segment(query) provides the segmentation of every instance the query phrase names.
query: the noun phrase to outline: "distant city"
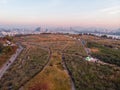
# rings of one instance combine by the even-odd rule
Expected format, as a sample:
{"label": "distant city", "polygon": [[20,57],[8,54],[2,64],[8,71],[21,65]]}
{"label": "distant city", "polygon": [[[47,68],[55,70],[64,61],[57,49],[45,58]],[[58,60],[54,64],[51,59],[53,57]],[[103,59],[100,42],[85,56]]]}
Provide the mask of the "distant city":
{"label": "distant city", "polygon": [[29,28],[11,28],[7,29],[9,28],[2,28],[4,27],[0,28],[0,37],[3,37],[7,35],[11,36],[20,35],[33,34],[48,33],[64,33],[77,34],[88,33],[98,35],[108,35],[114,37],[112,36],[119,38],[120,38],[120,28],[114,29],[99,28],[92,27],[88,28],[80,27],[36,27],[31,29]]}

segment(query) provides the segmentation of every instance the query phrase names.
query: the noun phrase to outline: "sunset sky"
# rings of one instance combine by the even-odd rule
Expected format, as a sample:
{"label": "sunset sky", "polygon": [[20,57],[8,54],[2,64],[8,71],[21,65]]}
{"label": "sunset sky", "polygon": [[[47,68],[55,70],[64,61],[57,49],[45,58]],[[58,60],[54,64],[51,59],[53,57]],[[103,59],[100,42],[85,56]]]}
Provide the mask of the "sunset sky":
{"label": "sunset sky", "polygon": [[39,25],[43,24],[50,25],[60,25],[65,26],[69,25],[78,26],[105,26],[116,27],[120,26],[120,0],[0,0],[0,24],[18,24]]}

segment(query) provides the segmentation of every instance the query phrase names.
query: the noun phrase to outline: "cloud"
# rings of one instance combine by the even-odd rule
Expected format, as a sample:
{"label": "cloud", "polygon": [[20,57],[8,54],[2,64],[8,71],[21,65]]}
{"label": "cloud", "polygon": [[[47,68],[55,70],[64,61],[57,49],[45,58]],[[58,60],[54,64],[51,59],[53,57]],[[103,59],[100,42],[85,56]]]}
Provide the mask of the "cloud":
{"label": "cloud", "polygon": [[115,6],[113,7],[105,8],[99,11],[101,12],[109,14],[119,14],[120,12],[120,6]]}

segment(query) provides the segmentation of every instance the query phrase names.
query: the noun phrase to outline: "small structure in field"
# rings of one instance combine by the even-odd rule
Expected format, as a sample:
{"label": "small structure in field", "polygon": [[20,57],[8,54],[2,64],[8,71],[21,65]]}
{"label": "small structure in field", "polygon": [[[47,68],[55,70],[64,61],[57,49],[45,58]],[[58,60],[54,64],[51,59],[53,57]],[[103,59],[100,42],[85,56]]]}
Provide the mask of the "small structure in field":
{"label": "small structure in field", "polygon": [[85,58],[86,61],[97,62],[99,60],[97,59],[89,56]]}
{"label": "small structure in field", "polygon": [[2,44],[5,46],[16,46],[16,44],[14,44],[11,42],[7,40],[6,43]]}

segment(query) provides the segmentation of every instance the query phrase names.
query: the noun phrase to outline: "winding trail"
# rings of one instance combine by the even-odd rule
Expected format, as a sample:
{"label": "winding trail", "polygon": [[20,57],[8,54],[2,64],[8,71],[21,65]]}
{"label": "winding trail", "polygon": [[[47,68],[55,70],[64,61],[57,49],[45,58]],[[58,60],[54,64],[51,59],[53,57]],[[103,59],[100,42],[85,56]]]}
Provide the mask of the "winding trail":
{"label": "winding trail", "polygon": [[76,90],[74,80],[71,75],[69,69],[68,69],[64,59],[65,59],[63,51],[66,49],[69,44],[67,43],[64,47],[62,51],[62,56],[61,54],[62,60],[62,64],[65,70],[69,76],[71,83],[71,90]]}
{"label": "winding trail", "polygon": [[[67,68],[66,68],[64,60],[62,58],[62,53],[63,55],[62,51],[69,45],[68,43],[63,46],[60,51],[58,50],[54,50],[54,48],[52,47],[45,48],[38,44],[30,43],[28,44],[39,46],[45,49],[49,50],[49,60],[48,62],[40,72],[41,73],[39,73],[32,78],[31,79],[31,80],[23,85],[23,87],[22,87],[18,90],[23,90],[32,86],[31,85],[35,86],[34,85],[32,82],[36,82],[36,84],[38,80],[40,82],[41,80],[43,84],[46,83],[46,85],[50,85],[52,87],[48,87],[53,89],[50,90],[54,90],[56,87],[60,89],[59,90],[61,89],[59,88],[64,88],[64,90],[76,90],[75,87],[73,80],[70,75]],[[58,43],[55,47],[56,48],[58,44],[59,47]],[[65,82],[64,84],[60,82]],[[49,75],[48,73],[49,71]]]}
{"label": "winding trail", "polygon": [[75,84],[73,79],[65,63],[64,58],[65,60],[64,54],[62,54],[62,64],[65,70],[68,74],[70,78],[72,90],[77,90],[75,88]]}
{"label": "winding trail", "polygon": [[[51,54],[51,49],[49,48],[40,47],[43,49],[48,51],[49,53],[48,60],[43,68],[30,79],[22,84],[19,88],[19,90],[24,90],[24,85],[27,83],[38,74],[40,74],[38,73],[42,71],[49,65],[51,56],[52,52]],[[30,43],[28,44],[39,46],[41,45],[35,44],[31,43],[33,44]]]}

